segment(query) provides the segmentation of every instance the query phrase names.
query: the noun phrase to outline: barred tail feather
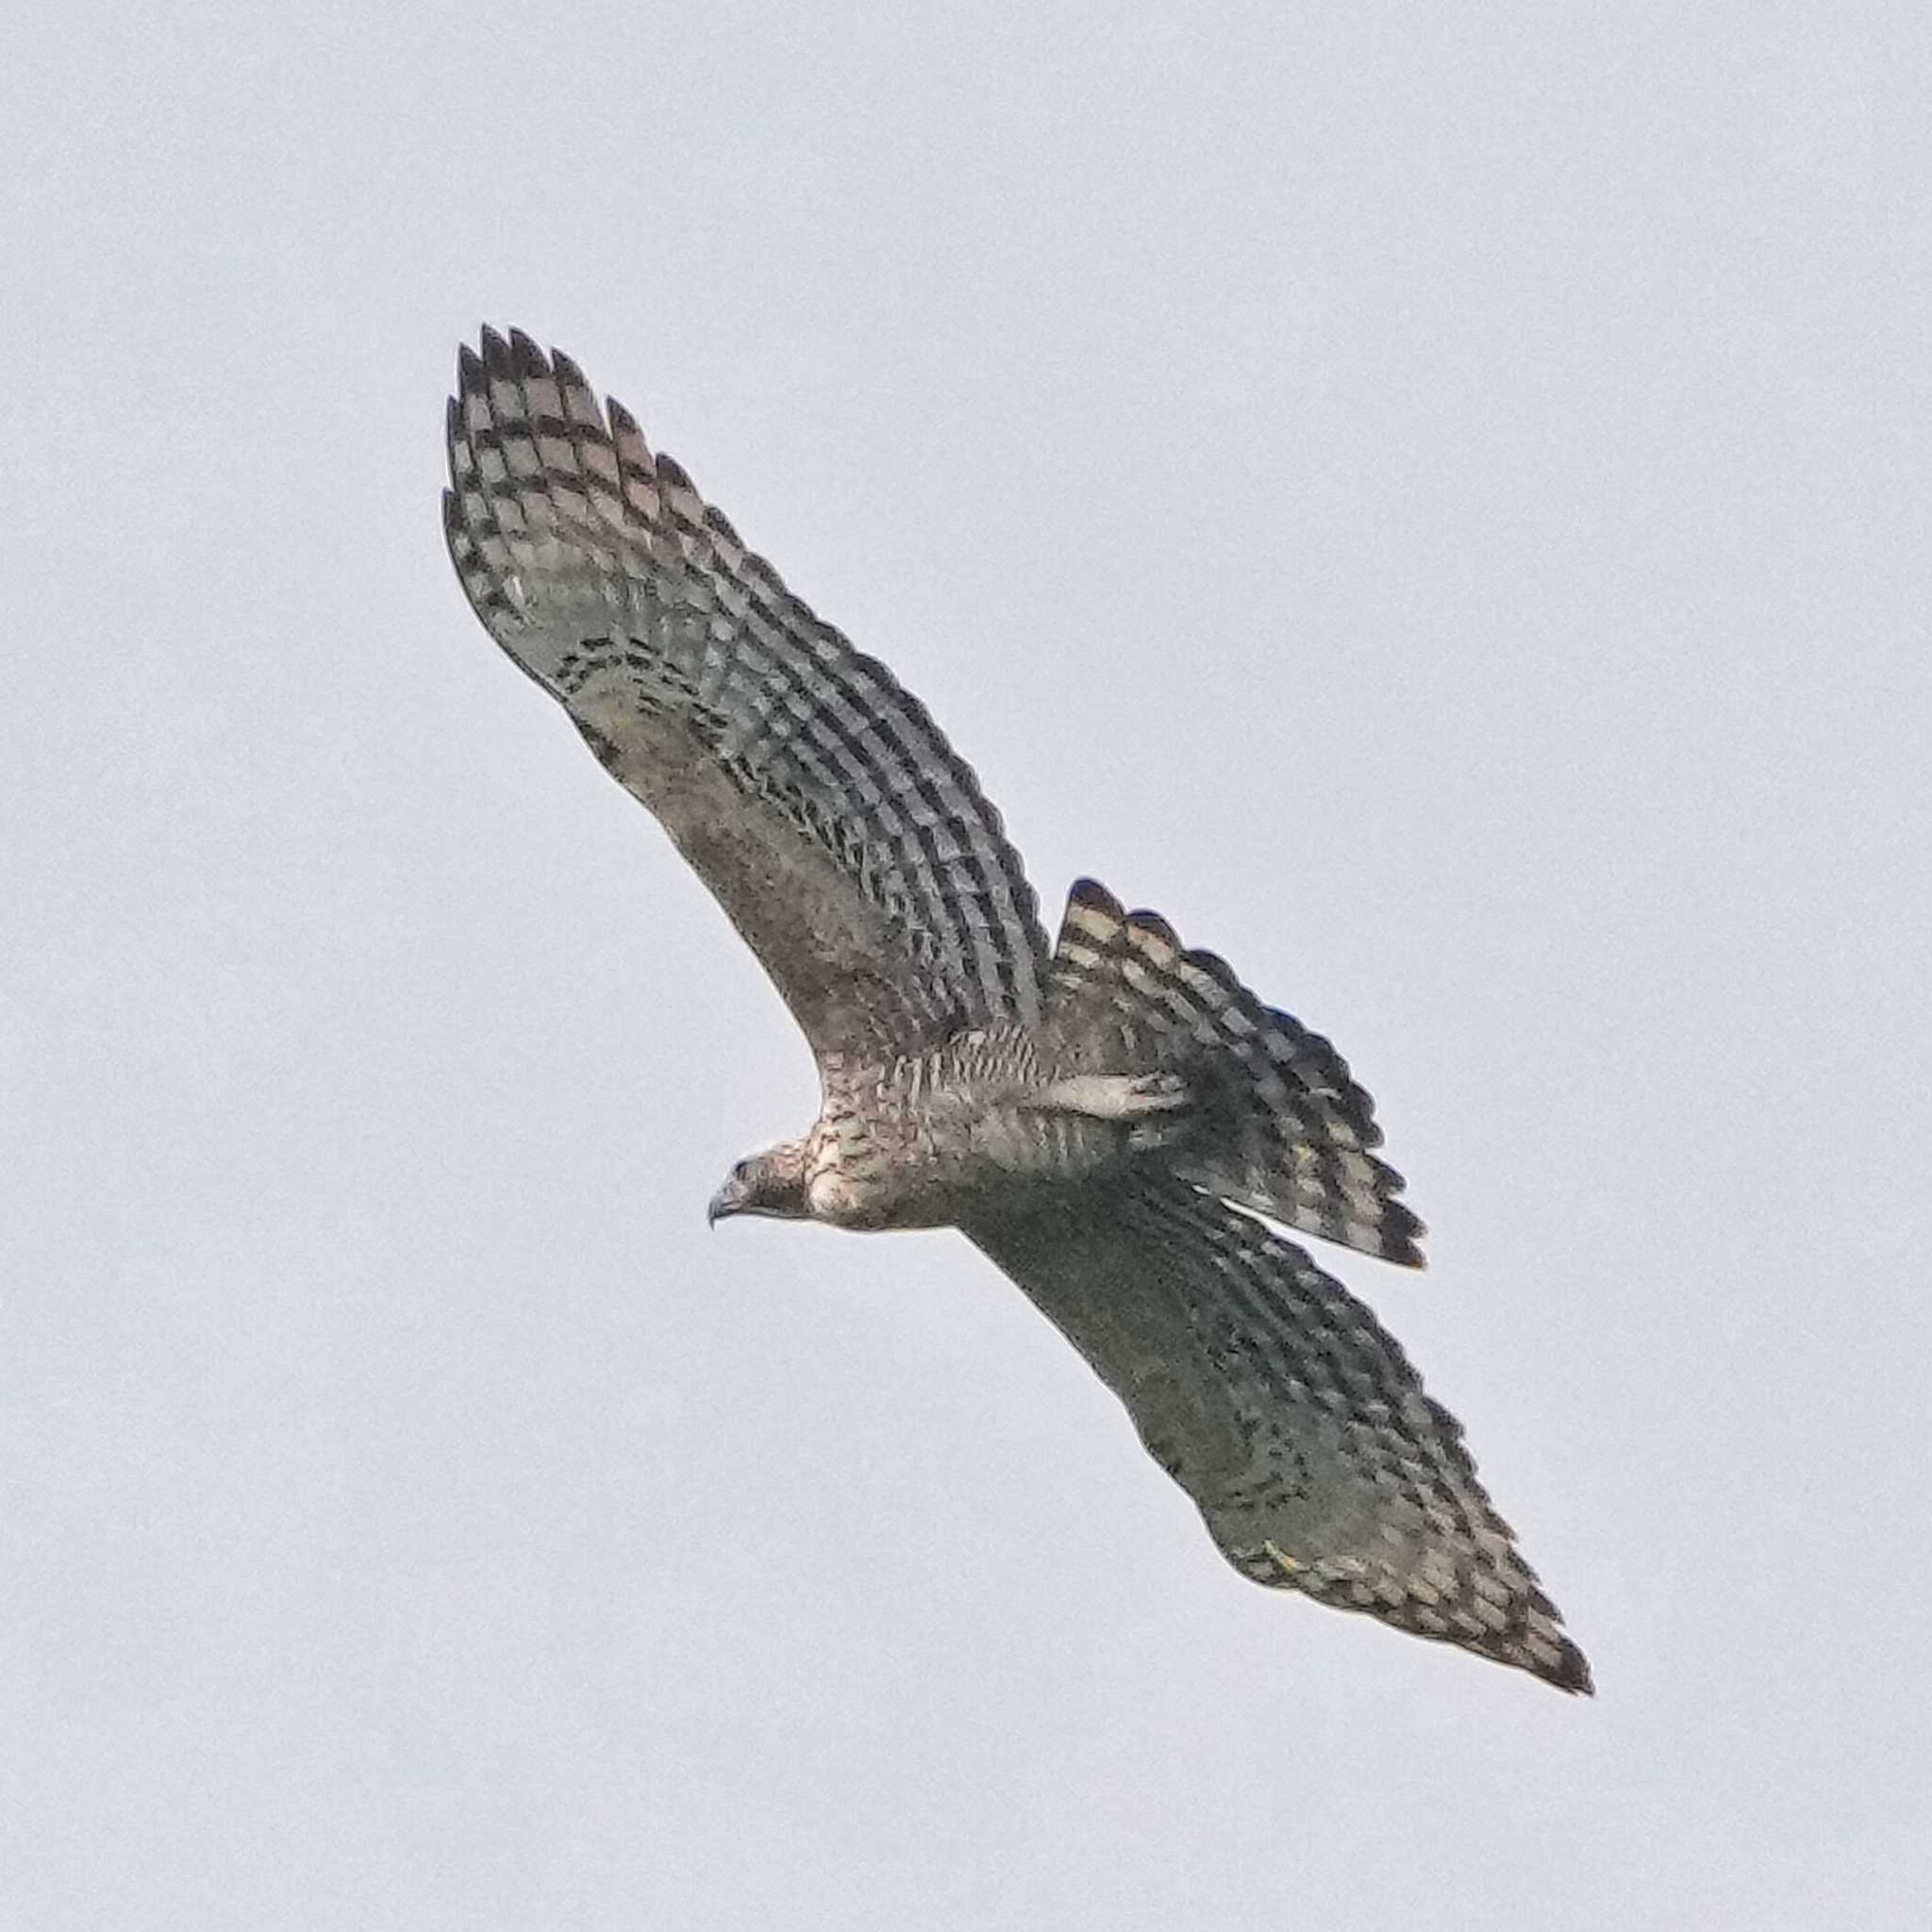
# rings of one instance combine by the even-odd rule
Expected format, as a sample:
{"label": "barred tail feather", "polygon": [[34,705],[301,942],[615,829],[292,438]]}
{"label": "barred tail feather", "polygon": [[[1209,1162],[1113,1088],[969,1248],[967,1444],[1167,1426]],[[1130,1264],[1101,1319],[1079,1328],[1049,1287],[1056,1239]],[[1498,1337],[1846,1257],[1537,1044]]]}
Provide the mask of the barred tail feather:
{"label": "barred tail feather", "polygon": [[1048,974],[1048,1013],[1064,1039],[1112,1062],[1174,1069],[1185,1078],[1194,1104],[1194,1124],[1164,1145],[1166,1163],[1177,1175],[1231,1203],[1267,1214],[1298,1230],[1406,1265],[1421,1266],[1423,1224],[1399,1198],[1404,1178],[1372,1152],[1382,1141],[1370,1099],[1328,1041],[1258,1000],[1217,954],[1184,947],[1165,919],[1148,910],[1126,911],[1104,887],[1083,878],[1072,890]]}

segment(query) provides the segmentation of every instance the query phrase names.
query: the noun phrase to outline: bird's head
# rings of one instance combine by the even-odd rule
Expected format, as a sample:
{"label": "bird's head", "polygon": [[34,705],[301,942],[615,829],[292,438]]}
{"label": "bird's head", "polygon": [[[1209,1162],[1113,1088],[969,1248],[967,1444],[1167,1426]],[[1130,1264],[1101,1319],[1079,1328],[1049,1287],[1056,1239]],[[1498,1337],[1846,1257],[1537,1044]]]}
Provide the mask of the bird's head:
{"label": "bird's head", "polygon": [[784,1219],[805,1218],[809,1214],[806,1182],[805,1143],[801,1141],[779,1143],[738,1161],[708,1206],[707,1218],[709,1224],[736,1215],[759,1215]]}

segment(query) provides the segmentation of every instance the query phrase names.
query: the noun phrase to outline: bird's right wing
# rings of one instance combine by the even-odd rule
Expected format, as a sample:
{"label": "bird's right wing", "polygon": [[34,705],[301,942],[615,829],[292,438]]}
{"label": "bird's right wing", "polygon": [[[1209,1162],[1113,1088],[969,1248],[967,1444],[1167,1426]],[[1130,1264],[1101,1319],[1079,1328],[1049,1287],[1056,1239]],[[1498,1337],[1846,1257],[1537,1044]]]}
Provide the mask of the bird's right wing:
{"label": "bird's right wing", "polygon": [[1426,1395],[1403,1352],[1365,1307],[1297,1248],[1255,1219],[1174,1179],[1143,1174],[1040,1192],[976,1212],[963,1231],[1040,1306],[1125,1405],[1149,1452],[1194,1499],[1224,1555],[1245,1574],[1524,1669],[1568,1691],[1591,1690],[1589,1667],[1480,1485],[1456,1420]]}
{"label": "bird's right wing", "polygon": [[478,616],[509,656],[560,703],[612,774],[657,815],[767,969],[819,1056],[913,1051],[959,1026],[990,1019],[1035,1020],[1047,951],[1033,892],[994,809],[920,703],[796,598],[613,400],[606,413],[568,357],[545,357],[527,337],[483,331],[480,356],[464,348],[448,417],[447,540],[462,585]]}

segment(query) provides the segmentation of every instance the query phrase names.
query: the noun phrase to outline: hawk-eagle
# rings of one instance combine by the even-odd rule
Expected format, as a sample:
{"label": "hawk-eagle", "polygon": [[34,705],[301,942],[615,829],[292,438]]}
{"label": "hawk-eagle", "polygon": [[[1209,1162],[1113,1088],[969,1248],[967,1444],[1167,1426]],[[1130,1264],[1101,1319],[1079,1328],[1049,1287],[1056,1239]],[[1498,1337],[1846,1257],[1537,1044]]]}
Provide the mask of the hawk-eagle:
{"label": "hawk-eagle", "polygon": [[918,700],[795,597],[614,399],[602,408],[571,359],[486,328],[477,353],[464,347],[448,418],[447,542],[466,595],[492,637],[559,704],[607,769],[655,814],[761,961],[808,1038],[821,1073],[823,1111],[808,1132],[738,1163],[708,1212],[808,1218],[856,1229],[955,1226],[1011,1276],[1123,1401],[1150,1454],[1196,1502],[1220,1550],[1244,1574],[1526,1670],[1567,1690],[1589,1690],[1589,1668],[1478,1481],[1460,1432],[1367,1308],[1267,1222],[1414,1266],[1422,1225],[1401,1200],[1367,1096],[1329,1041],[1259,1001],[1215,954],[1185,947],[1163,919],[1077,881],[1052,945],[1001,819]]}

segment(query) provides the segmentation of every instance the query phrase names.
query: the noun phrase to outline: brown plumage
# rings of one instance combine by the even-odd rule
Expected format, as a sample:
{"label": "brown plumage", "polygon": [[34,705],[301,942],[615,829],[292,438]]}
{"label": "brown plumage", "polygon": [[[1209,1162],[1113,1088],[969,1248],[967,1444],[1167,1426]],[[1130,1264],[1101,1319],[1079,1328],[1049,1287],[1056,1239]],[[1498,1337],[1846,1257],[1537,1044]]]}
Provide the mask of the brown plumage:
{"label": "brown plumage", "polygon": [[464,348],[449,416],[448,546],[470,602],[508,654],[558,700],[609,771],[654,812],[759,958],[804,1030],[821,1069],[823,1110],[808,1134],[739,1162],[709,1211],[817,1219],[855,1229],[957,1225],[1024,1289],[1124,1402],[1151,1454],[1193,1497],[1221,1550],[1241,1573],[1524,1668],[1568,1690],[1590,1689],[1588,1667],[1479,1485],[1455,1420],[1426,1397],[1402,1352],[1363,1306],[1256,1215],[1371,1254],[1419,1266],[1421,1224],[1399,1198],[1402,1177],[1379,1159],[1371,1102],[1329,1042],[1256,998],[1219,957],[1187,949],[1156,913],[1127,912],[1098,884],[1077,881],[1050,951],[1030,886],[994,810],[918,701],[793,596],[614,400],[602,409],[570,359],[485,329],[479,355]]}

